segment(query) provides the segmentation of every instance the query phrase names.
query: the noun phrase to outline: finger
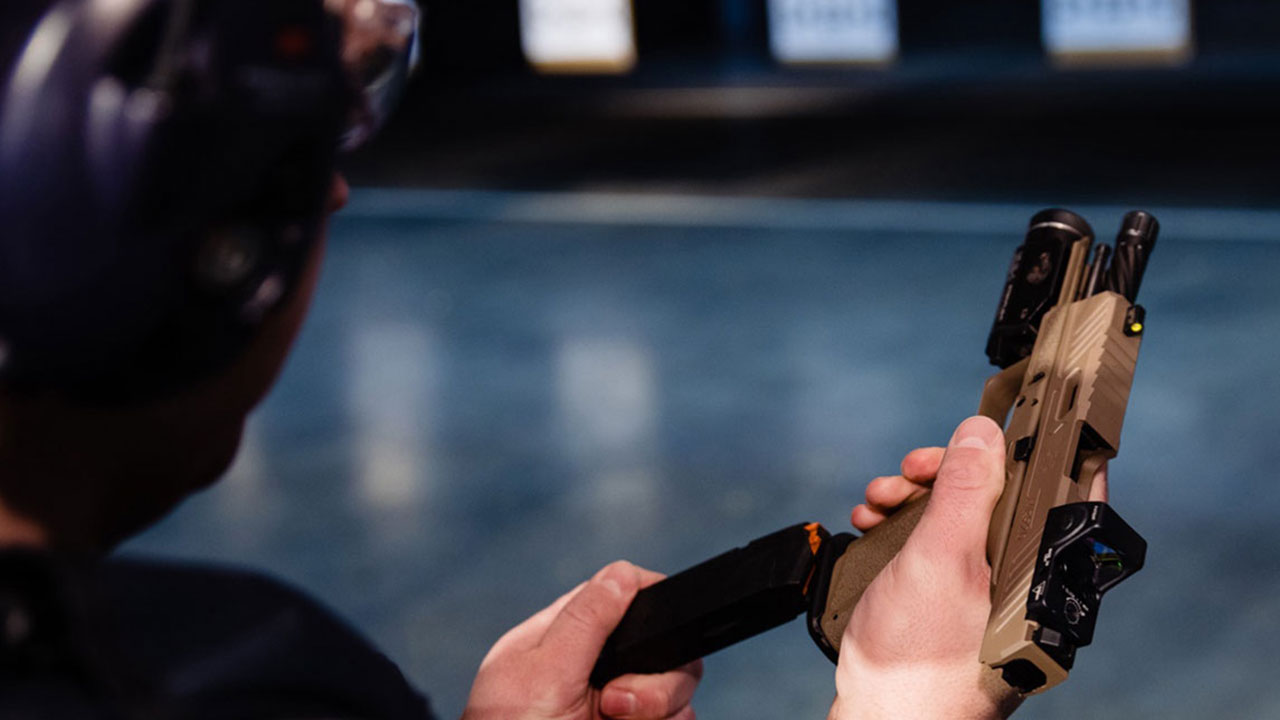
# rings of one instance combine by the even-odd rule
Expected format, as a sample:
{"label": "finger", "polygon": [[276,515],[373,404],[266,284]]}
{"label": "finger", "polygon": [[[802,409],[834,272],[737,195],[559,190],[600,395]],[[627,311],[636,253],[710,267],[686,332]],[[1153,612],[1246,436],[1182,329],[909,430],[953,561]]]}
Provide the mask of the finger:
{"label": "finger", "polygon": [[571,681],[581,680],[585,684],[607,638],[621,619],[630,603],[640,588],[642,577],[635,566],[621,561],[610,565],[600,571],[568,601],[547,627],[539,647],[556,656],[558,665],[563,668]]}
{"label": "finger", "polygon": [[[507,633],[495,644],[494,648],[520,647],[525,648],[533,647],[540,643],[546,630],[567,604],[587,583],[582,583]],[[651,585],[665,578],[664,574],[633,566],[640,580],[641,588]]]}
{"label": "finger", "polygon": [[864,504],[861,504],[854,507],[851,513],[851,522],[856,529],[865,532],[876,526],[885,519],[886,515]]}
{"label": "finger", "polygon": [[551,604],[504,634],[494,645],[488,655],[495,655],[512,648],[521,649],[531,649],[540,643],[549,625],[573,597],[585,587],[587,583],[581,583],[571,591],[563,595]]}
{"label": "finger", "polygon": [[863,532],[870,530],[903,505],[924,495],[932,483],[945,452],[944,448],[921,448],[908,453],[902,463],[903,475],[876,478],[868,485],[865,504],[855,507],[851,512],[851,523],[857,529]]}
{"label": "finger", "polygon": [[914,483],[926,485],[931,484],[937,474],[945,453],[945,448],[933,447],[915,449],[906,455],[901,465],[902,476]]}
{"label": "finger", "polygon": [[949,444],[934,483],[931,499],[918,526],[908,541],[924,558],[954,557],[974,567],[985,566],[985,548],[990,518],[1003,487],[1004,471],[1004,444],[1003,433],[997,424],[988,418],[978,416],[966,420],[958,427]]}
{"label": "finger", "polygon": [[666,578],[665,574],[634,565],[630,565],[631,569],[635,572],[639,580],[639,585],[641,589],[648,587]]}
{"label": "finger", "polygon": [[1109,496],[1108,477],[1108,464],[1104,463],[1095,473],[1090,490],[1089,500],[1093,502],[1106,502]]}
{"label": "finger", "polygon": [[927,488],[902,476],[887,476],[874,479],[868,486],[866,492],[867,505],[886,516],[907,502],[923,495],[927,492]]}
{"label": "finger", "polygon": [[504,633],[487,653],[481,667],[488,664],[490,657],[497,657],[510,650],[525,651],[537,647],[547,630],[547,627],[582,588],[586,587],[586,582],[581,584],[558,597],[556,601],[540,610],[522,623]]}
{"label": "finger", "polygon": [[602,690],[600,705],[602,714],[620,720],[661,720],[675,716],[690,704],[703,672],[702,662],[698,660],[674,671],[657,675],[643,675],[633,674],[620,676],[609,683]]}
{"label": "finger", "polygon": [[677,713],[663,720],[696,720],[696,715],[691,706],[690,707],[686,707]]}

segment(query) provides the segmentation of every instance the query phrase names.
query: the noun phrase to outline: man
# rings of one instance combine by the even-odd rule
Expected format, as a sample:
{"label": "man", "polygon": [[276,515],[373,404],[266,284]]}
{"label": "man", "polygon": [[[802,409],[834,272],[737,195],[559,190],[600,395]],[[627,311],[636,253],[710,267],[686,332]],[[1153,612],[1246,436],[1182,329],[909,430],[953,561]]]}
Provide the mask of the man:
{"label": "man", "polygon": [[[6,3],[4,28],[18,40],[0,56],[6,81],[0,111],[0,548],[0,717],[340,717],[427,718],[430,710],[389,661],[311,600],[266,578],[234,571],[112,560],[110,549],[222,475],[236,453],[245,418],[269,390],[304,319],[324,253],[324,218],[345,202],[346,183],[331,174],[333,147],[369,136],[386,113],[388,92],[411,55],[409,0],[218,0],[77,0]],[[976,417],[962,423],[946,448],[921,449],[905,457],[901,474],[875,480],[851,520],[864,531],[930,485],[934,497],[908,544],[867,591],[848,627],[837,672],[832,718],[1003,717],[1018,701],[976,658],[989,606],[984,548],[987,525],[1002,484],[1004,443],[999,426]],[[661,576],[616,562],[498,640],[478,670],[464,719],[691,718],[700,662],[663,675],[619,677],[598,691],[586,680],[602,647],[638,590]]]}

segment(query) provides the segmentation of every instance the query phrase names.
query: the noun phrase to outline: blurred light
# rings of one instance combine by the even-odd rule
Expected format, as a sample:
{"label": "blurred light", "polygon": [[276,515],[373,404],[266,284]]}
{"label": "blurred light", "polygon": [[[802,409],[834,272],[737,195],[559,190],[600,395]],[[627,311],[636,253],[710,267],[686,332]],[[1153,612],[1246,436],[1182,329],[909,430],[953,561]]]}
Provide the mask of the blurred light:
{"label": "blurred light", "polygon": [[354,11],[354,15],[357,20],[365,22],[373,19],[377,11],[376,3],[371,0],[359,0],[355,6]]}
{"label": "blurred light", "polygon": [[356,439],[356,473],[360,501],[371,510],[389,510],[419,502],[426,496],[430,479],[428,434],[430,430],[425,413],[432,403],[431,392],[435,385],[430,376],[436,362],[425,328],[405,323],[384,322],[355,328],[348,349],[351,355],[348,405]]}
{"label": "blurred light", "polygon": [[611,97],[601,103],[601,107],[630,118],[691,119],[752,119],[791,118],[801,114],[817,114],[841,107],[843,103],[860,96],[860,91],[853,89],[834,91],[830,88],[771,87],[713,87],[637,89]]}
{"label": "blurred light", "polygon": [[[799,231],[876,232],[998,236],[1041,209],[1039,204],[896,200],[769,198],[741,196],[610,192],[543,192],[385,188],[353,190],[351,202],[343,211],[344,218],[489,222],[496,216],[509,223],[662,227],[741,228]],[[1266,209],[1160,205],[1146,208],[1170,227],[1177,227],[1181,238],[1225,243],[1246,242],[1272,243],[1280,239],[1280,211]],[[1130,208],[1126,205],[1075,205],[1084,216],[1110,216],[1118,221]]]}
{"label": "blurred light", "polygon": [[[27,137],[30,127],[40,120],[31,114],[31,107],[69,36],[73,26],[74,18],[71,7],[59,6],[39,24],[20,56],[9,86],[10,97],[5,104],[5,111],[0,119],[0,152],[18,152],[20,139]],[[0,88],[3,88],[3,75],[0,75]]]}
{"label": "blurred light", "polygon": [[1058,64],[1107,66],[1105,65],[1174,64],[1190,59],[1193,48],[1192,0],[1043,0],[1042,32],[1045,49]]}
{"label": "blurred light", "polygon": [[[875,457],[898,440],[912,421],[912,409],[903,406],[901,400],[908,395],[900,365],[892,359],[869,358],[862,354],[866,347],[875,347],[880,340],[902,334],[902,313],[889,311],[860,319],[857,335],[840,330],[831,317],[815,315],[794,320],[786,332],[785,353],[795,388],[790,407],[778,409],[789,419],[790,435],[785,445],[794,453],[791,465],[799,470],[806,482],[818,486],[837,487],[848,481],[847,469],[856,466],[860,458]],[[867,412],[873,407],[875,420],[869,423]]]}
{"label": "blurred light", "polygon": [[233,517],[261,504],[264,480],[266,476],[266,448],[256,419],[251,419],[245,426],[240,445],[235,460],[218,486],[228,489],[217,496],[226,504],[229,516]]}
{"label": "blurred light", "polygon": [[603,523],[598,532],[616,534],[622,529],[647,530],[655,525],[660,493],[656,468],[656,383],[652,357],[646,348],[630,340],[598,339],[572,339],[561,345],[557,361],[557,387],[568,452],[585,484],[579,497],[588,516]]}
{"label": "blurred light", "polygon": [[623,452],[646,441],[653,431],[655,394],[652,360],[643,348],[629,340],[575,340],[567,341],[560,349],[557,371],[561,407],[572,444],[579,452],[612,454]]}
{"label": "blurred light", "polygon": [[768,0],[771,49],[774,56],[779,62],[804,64],[857,63],[888,63],[896,58],[899,48],[896,0]]}
{"label": "blurred light", "polygon": [[58,54],[63,48],[72,28],[73,16],[66,8],[59,8],[50,14],[35,30],[21,57],[21,61],[14,73],[12,84],[15,92],[30,93],[43,84]]}
{"label": "blurred light", "polygon": [[258,546],[273,523],[275,514],[280,512],[269,486],[266,442],[261,435],[259,419],[251,419],[246,425],[235,461],[211,494],[215,501],[219,521],[217,527],[224,531],[221,540],[237,548],[250,548]]}
{"label": "blurred light", "polygon": [[633,10],[630,0],[521,0],[520,9],[522,46],[527,59],[537,69],[544,72],[575,73],[625,73],[634,67],[637,53],[635,39]]}
{"label": "blurred light", "polygon": [[424,495],[418,455],[406,442],[376,432],[361,435],[357,448],[360,466],[358,475],[362,500],[372,509],[393,509],[416,502]]}

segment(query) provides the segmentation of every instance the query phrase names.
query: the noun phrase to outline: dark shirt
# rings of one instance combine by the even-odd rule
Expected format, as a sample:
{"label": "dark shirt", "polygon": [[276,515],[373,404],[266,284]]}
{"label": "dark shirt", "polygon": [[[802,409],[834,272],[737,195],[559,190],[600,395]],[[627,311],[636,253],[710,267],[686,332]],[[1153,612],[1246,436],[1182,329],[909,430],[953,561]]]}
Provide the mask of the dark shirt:
{"label": "dark shirt", "polygon": [[395,665],[343,622],[300,592],[264,576],[241,571],[136,560],[82,561],[36,553],[0,553],[0,718],[236,719],[263,718],[375,718],[424,720],[432,717],[427,701],[409,686]]}

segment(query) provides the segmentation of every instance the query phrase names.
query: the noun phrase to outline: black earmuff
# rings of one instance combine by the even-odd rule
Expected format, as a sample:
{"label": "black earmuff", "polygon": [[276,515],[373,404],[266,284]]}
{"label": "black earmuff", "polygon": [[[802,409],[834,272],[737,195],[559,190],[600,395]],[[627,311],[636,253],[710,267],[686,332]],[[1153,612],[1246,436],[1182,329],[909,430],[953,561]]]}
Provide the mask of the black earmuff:
{"label": "black earmuff", "polygon": [[0,99],[0,383],[15,390],[57,389],[107,401],[142,398],[195,381],[226,365],[242,351],[265,316],[289,296],[321,227],[335,156],[351,112],[353,92],[342,64],[342,21],[319,0],[66,0],[48,6],[12,59]]}

